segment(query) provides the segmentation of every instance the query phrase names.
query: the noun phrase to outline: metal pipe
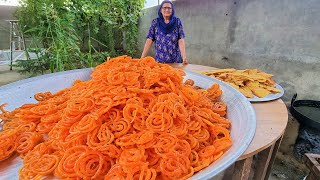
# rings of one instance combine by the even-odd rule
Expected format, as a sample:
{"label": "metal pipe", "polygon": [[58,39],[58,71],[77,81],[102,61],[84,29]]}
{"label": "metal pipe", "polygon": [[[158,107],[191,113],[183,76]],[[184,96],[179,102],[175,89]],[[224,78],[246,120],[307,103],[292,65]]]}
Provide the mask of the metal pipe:
{"label": "metal pipe", "polygon": [[12,70],[13,58],[13,43],[12,45],[13,41],[13,22],[10,21],[11,26],[10,29],[10,62],[11,66],[10,64],[10,70]]}

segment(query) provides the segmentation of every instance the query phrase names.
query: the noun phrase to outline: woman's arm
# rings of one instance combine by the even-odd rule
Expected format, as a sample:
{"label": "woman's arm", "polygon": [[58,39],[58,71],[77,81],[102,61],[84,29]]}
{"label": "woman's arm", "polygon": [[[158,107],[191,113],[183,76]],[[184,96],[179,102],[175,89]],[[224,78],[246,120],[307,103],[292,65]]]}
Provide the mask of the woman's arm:
{"label": "woman's arm", "polygon": [[142,58],[146,57],[153,42],[151,39],[147,38],[146,42],[145,43],[145,44],[141,57]]}
{"label": "woman's arm", "polygon": [[183,62],[183,64],[188,64],[188,63],[185,50],[185,42],[184,38],[182,38],[178,40],[179,47],[181,54]]}

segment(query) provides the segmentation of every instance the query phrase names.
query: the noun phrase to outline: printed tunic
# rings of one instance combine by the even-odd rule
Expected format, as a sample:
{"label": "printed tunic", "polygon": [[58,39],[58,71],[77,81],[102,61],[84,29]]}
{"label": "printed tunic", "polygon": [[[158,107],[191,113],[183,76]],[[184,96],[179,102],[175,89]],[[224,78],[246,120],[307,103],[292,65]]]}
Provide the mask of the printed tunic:
{"label": "printed tunic", "polygon": [[151,39],[155,44],[156,55],[155,59],[159,62],[164,63],[181,63],[182,61],[178,43],[178,40],[184,38],[185,36],[182,25],[181,21],[178,17],[177,20],[177,26],[171,33],[167,34],[165,34],[159,30],[157,24],[158,19],[157,18],[152,21],[147,38]]}

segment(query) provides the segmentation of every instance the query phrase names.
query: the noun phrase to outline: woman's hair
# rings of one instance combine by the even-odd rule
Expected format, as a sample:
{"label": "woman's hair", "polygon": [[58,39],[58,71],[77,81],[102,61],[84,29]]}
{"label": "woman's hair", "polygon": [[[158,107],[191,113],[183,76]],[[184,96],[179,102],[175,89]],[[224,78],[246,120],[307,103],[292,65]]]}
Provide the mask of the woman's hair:
{"label": "woman's hair", "polygon": [[172,12],[170,19],[175,15],[175,10],[174,6],[172,2],[168,0],[164,0],[160,5],[158,11],[158,16],[159,18],[163,18],[161,11],[162,7],[164,3],[167,3],[171,4]]}

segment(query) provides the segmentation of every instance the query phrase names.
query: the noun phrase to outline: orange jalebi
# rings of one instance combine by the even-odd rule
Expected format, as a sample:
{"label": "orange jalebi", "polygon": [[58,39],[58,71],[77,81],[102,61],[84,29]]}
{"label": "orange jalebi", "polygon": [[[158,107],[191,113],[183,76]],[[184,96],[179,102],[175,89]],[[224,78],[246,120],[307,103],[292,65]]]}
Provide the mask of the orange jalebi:
{"label": "orange jalebi", "polygon": [[226,150],[233,144],[230,135],[230,121],[224,117],[227,111],[227,105],[219,100],[222,93],[218,83],[206,90],[193,87],[193,81],[189,80],[183,83],[183,71],[174,69],[168,65],[158,63],[151,57],[136,59],[126,56],[121,56],[111,59],[97,67],[91,75],[92,79],[88,81],[76,80],[72,87],[64,89],[54,94],[47,92],[40,92],[34,96],[38,103],[32,104],[26,104],[10,112],[4,109],[5,104],[0,105],[0,118],[4,121],[3,130],[0,134],[0,161],[7,159],[15,152],[19,153],[23,161],[23,165],[19,172],[20,179],[40,179],[52,175],[62,179],[137,179],[141,180],[170,179],[187,179],[197,172],[206,167],[223,155]]}

